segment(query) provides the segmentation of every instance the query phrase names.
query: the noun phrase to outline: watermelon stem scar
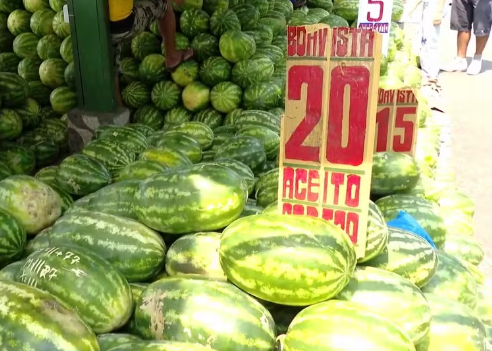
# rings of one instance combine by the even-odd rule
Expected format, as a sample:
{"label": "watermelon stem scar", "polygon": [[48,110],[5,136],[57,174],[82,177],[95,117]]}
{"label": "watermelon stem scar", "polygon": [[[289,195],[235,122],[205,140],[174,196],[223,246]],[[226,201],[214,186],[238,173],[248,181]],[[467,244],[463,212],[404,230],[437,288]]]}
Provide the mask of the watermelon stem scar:
{"label": "watermelon stem scar", "polygon": [[139,308],[141,309],[149,314],[150,318],[150,324],[149,328],[154,336],[156,340],[162,340],[163,338],[165,322],[164,317],[162,311],[163,307],[163,303],[162,299],[165,298],[166,294],[160,291],[155,291],[150,295],[143,298],[142,306]]}

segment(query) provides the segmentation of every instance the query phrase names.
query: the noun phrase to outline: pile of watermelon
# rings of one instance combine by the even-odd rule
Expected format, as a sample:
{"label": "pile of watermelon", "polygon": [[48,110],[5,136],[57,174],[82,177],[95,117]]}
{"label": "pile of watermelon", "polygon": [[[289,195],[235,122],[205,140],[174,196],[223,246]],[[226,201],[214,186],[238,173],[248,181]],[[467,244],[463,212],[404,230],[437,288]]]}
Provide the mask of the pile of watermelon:
{"label": "pile of watermelon", "polygon": [[66,2],[62,0],[0,0],[0,141],[2,145],[0,151],[0,159],[20,173],[30,174],[36,169],[53,163],[67,146],[67,131],[65,114],[77,104],[74,80],[74,69],[70,28],[64,21],[62,8]]}
{"label": "pile of watermelon", "polygon": [[[258,0],[236,5],[219,0],[206,0],[180,11],[180,40],[195,48],[197,59],[182,64],[170,77],[165,73],[159,37],[148,31],[133,39],[129,55],[122,60],[123,99],[134,110],[132,123],[126,126],[102,126],[81,153],[68,156],[58,165],[45,167],[34,173],[12,144],[0,153],[10,152],[10,158],[0,158],[0,335],[4,335],[5,350],[100,351],[345,351],[364,349],[382,351],[492,351],[492,290],[479,267],[485,253],[473,234],[474,203],[457,188],[449,170],[440,159],[442,127],[421,96],[419,137],[415,157],[388,152],[374,154],[365,257],[357,259],[352,242],[337,225],[314,217],[278,215],[278,156],[285,75],[285,34],[278,23],[309,23],[320,9],[351,23],[356,17],[355,2],[309,1],[310,8],[293,11],[289,0]],[[433,240],[427,241],[414,233],[386,225],[402,210],[413,216]],[[213,17],[219,10],[222,26],[236,26],[217,37],[211,34]],[[56,130],[54,122],[62,120],[48,118],[35,130]],[[263,31],[274,34],[269,44],[257,43],[266,37],[247,33]],[[243,24],[256,18],[256,25],[244,31]]]}

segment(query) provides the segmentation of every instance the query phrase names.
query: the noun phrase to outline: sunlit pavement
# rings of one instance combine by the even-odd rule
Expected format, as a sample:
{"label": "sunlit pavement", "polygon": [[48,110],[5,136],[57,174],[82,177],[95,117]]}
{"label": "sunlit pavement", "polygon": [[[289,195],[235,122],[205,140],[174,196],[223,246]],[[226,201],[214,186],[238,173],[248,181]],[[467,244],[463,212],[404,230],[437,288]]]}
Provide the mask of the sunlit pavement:
{"label": "sunlit pavement", "polygon": [[[492,41],[491,39],[484,55],[484,66],[482,74],[475,76],[469,76],[465,73],[442,73],[440,80],[443,90],[445,112],[449,115],[451,136],[451,155],[450,160],[455,172],[459,188],[472,198],[476,205],[475,223],[476,235],[483,245],[486,256],[483,266],[488,278],[492,278],[492,204]],[[449,31],[449,22],[443,23],[441,55],[443,63],[456,54],[456,32]],[[473,55],[475,48],[473,37],[468,52],[469,61]]]}

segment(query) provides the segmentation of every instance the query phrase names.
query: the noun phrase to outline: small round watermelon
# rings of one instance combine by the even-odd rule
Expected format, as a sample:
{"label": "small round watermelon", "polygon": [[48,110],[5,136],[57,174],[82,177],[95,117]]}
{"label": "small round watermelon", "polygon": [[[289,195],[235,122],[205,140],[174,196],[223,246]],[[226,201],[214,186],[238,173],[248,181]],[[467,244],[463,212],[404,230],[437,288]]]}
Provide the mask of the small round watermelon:
{"label": "small round watermelon", "polygon": [[183,89],[182,96],[183,104],[189,111],[196,112],[202,110],[208,107],[210,99],[210,91],[208,87],[204,84],[200,82],[195,81],[190,84]]}
{"label": "small round watermelon", "polygon": [[50,8],[49,1],[47,0],[23,0],[23,4],[25,9],[30,12],[33,13],[39,10],[44,9],[48,9]]}
{"label": "small round watermelon", "polygon": [[277,85],[267,81],[268,82],[258,82],[253,84],[244,91],[243,100],[244,107],[249,110],[267,110],[279,106],[279,104],[283,95],[282,89]]}
{"label": "small round watermelon", "polygon": [[123,101],[127,107],[138,108],[150,102],[150,91],[148,87],[142,82],[135,81],[129,84],[124,88],[121,94]]}
{"label": "small round watermelon", "polygon": [[20,62],[18,66],[18,74],[28,82],[33,81],[39,81],[40,78],[39,73],[39,67],[43,61],[37,57],[27,57]]}
{"label": "small round watermelon", "polygon": [[[3,52],[1,53],[0,54],[0,72],[18,73],[18,65],[19,64],[21,60],[15,53],[11,52]],[[0,36],[2,35],[0,31]]]}
{"label": "small round watermelon", "polygon": [[15,110],[22,120],[23,130],[31,130],[35,128],[39,125],[40,121],[40,116],[41,108],[37,102],[33,98],[28,98],[25,102],[21,107],[15,109]]}
{"label": "small round watermelon", "polygon": [[167,112],[164,117],[164,125],[163,129],[168,129],[174,125],[178,125],[182,123],[190,121],[193,116],[192,112],[188,111],[187,109],[182,106],[177,106],[168,111]]}
{"label": "small round watermelon", "polygon": [[63,7],[63,6],[67,4],[67,1],[65,0],[49,0],[49,8],[50,6],[52,10],[56,12],[62,11]]}
{"label": "small round watermelon", "polygon": [[53,90],[50,96],[50,101],[54,111],[60,114],[64,114],[68,112],[77,106],[77,95],[75,91],[66,86],[62,86]]}
{"label": "small round watermelon", "polygon": [[236,14],[238,18],[241,25],[242,30],[251,30],[255,28],[260,18],[260,13],[257,8],[253,5],[248,3],[249,4],[245,4],[239,5],[233,8],[233,10]]}
{"label": "small round watermelon", "polygon": [[26,33],[30,32],[30,25],[31,13],[27,11],[18,9],[14,11],[8,16],[7,25],[8,29],[12,35],[16,36],[22,33]]}
{"label": "small round watermelon", "polygon": [[67,66],[67,63],[61,59],[57,58],[47,59],[41,64],[39,68],[39,72],[40,80],[46,85],[52,88],[56,88],[62,86],[65,82],[64,77],[64,73]]}
{"label": "small round watermelon", "polygon": [[42,106],[46,106],[50,104],[50,102],[49,97],[53,89],[45,85],[40,81],[39,80],[37,81],[30,81],[29,84],[29,96],[35,100]]}
{"label": "small round watermelon", "polygon": [[231,80],[238,85],[244,89],[250,86],[256,82],[260,82],[268,80],[273,74],[275,69],[275,65],[271,59],[267,57],[259,57],[259,58],[243,60],[236,63],[233,68],[231,73],[232,77]]}
{"label": "small round watermelon", "polygon": [[33,33],[40,37],[47,35],[54,34],[53,25],[53,19],[56,13],[50,9],[42,9],[33,13],[30,20],[30,27]]}
{"label": "small round watermelon", "polygon": [[247,59],[254,55],[256,51],[256,44],[253,38],[243,32],[235,30],[229,30],[222,35],[219,42],[219,46],[221,55],[230,62],[235,63],[241,60]]}
{"label": "small round watermelon", "polygon": [[0,161],[6,164],[11,171],[15,175],[28,174],[32,174],[35,169],[35,156],[32,150],[21,146],[14,145],[10,145],[6,147],[2,147],[0,151]]}
{"label": "small round watermelon", "polygon": [[199,73],[200,78],[202,82],[212,87],[221,82],[230,80],[231,74],[231,66],[229,62],[222,57],[218,56],[213,56],[215,57],[210,57],[203,62],[200,68]]}
{"label": "small round watermelon", "polygon": [[227,31],[230,30],[241,30],[241,25],[237,16],[235,12],[229,9],[221,9],[215,11],[212,15],[210,19],[210,27],[211,33],[217,37],[219,37]]}
{"label": "small round watermelon", "polygon": [[142,81],[154,84],[164,79],[166,75],[165,57],[160,54],[151,54],[145,57],[144,57],[138,68],[138,76]]}
{"label": "small round watermelon", "polygon": [[0,72],[0,91],[2,95],[3,106],[8,107],[16,107],[22,105],[28,96],[29,90],[29,86],[27,81],[23,78],[16,74],[7,72]]}
{"label": "small round watermelon", "polygon": [[132,57],[126,57],[121,59],[120,64],[120,71],[121,75],[120,80],[123,83],[127,84],[131,82],[135,81],[139,79],[139,69],[140,61]]}
{"label": "small round watermelon", "polygon": [[146,125],[150,127],[154,130],[158,130],[162,128],[164,121],[164,116],[161,110],[151,104],[149,104],[141,107],[136,110],[132,117],[132,121],[135,123],[138,123]]}
{"label": "small round watermelon", "polygon": [[69,36],[70,34],[70,25],[64,21],[64,16],[63,11],[59,10],[61,11],[57,12],[53,18],[52,23],[53,30],[55,34],[59,36],[61,38],[65,38]]}
{"label": "small round watermelon", "polygon": [[192,9],[186,10],[181,14],[179,21],[181,32],[189,38],[193,38],[202,33],[206,33],[209,29],[209,25],[210,17],[205,11],[196,9]]}
{"label": "small round watermelon", "polygon": [[134,57],[140,60],[142,60],[147,56],[151,54],[157,54],[161,52],[161,42],[157,36],[152,33],[148,32],[143,32],[139,34],[132,38],[131,45],[131,50]]}
{"label": "small round watermelon", "polygon": [[180,103],[180,98],[182,90],[176,83],[169,81],[162,81],[155,84],[152,90],[151,95],[151,99],[155,106],[165,111],[171,109],[176,106]]}
{"label": "small round watermelon", "polygon": [[13,49],[15,54],[21,58],[32,57],[37,57],[37,47],[39,39],[35,34],[31,33],[22,33],[15,38],[13,42]]}
{"label": "small round watermelon", "polygon": [[194,60],[190,60],[181,63],[171,75],[172,80],[181,87],[185,87],[198,78],[198,73],[199,67],[198,63]]}
{"label": "small round watermelon", "polygon": [[199,62],[203,62],[206,59],[213,56],[220,56],[219,44],[219,40],[214,36],[210,34],[206,33],[201,33],[196,36],[192,41],[191,46],[195,53],[195,57]]}
{"label": "small round watermelon", "polygon": [[73,61],[73,50],[71,36],[69,36],[65,38],[61,44],[60,49],[60,55],[65,62],[69,63]]}
{"label": "small round watermelon", "polygon": [[222,82],[215,85],[212,89],[210,93],[210,100],[213,107],[217,110],[223,113],[228,113],[236,109],[240,106],[242,98],[243,93],[241,88],[237,85],[231,82]]}
{"label": "small round watermelon", "polygon": [[70,62],[67,66],[64,73],[64,78],[66,83],[69,88],[74,89],[75,89],[75,73],[74,62]]}
{"label": "small round watermelon", "polygon": [[23,127],[21,118],[16,111],[9,109],[0,109],[0,141],[7,140],[12,140],[17,138],[22,132]]}

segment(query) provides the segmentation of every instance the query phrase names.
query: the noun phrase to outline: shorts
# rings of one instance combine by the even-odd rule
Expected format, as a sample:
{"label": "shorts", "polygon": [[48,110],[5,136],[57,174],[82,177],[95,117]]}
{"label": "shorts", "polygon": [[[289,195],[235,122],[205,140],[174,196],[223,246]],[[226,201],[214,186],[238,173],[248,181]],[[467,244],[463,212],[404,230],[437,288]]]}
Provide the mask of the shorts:
{"label": "shorts", "polygon": [[492,26],[492,0],[452,0],[451,19],[451,24],[450,28],[453,30],[467,32],[472,30],[476,36],[486,36],[490,34]]}
{"label": "shorts", "polygon": [[132,27],[127,31],[120,33],[111,35],[112,42],[115,52],[115,67],[119,72],[122,44],[125,40],[133,38],[136,35],[141,33],[147,29],[153,21],[160,19],[165,13],[167,9],[167,0],[135,0],[133,10],[134,19]]}

